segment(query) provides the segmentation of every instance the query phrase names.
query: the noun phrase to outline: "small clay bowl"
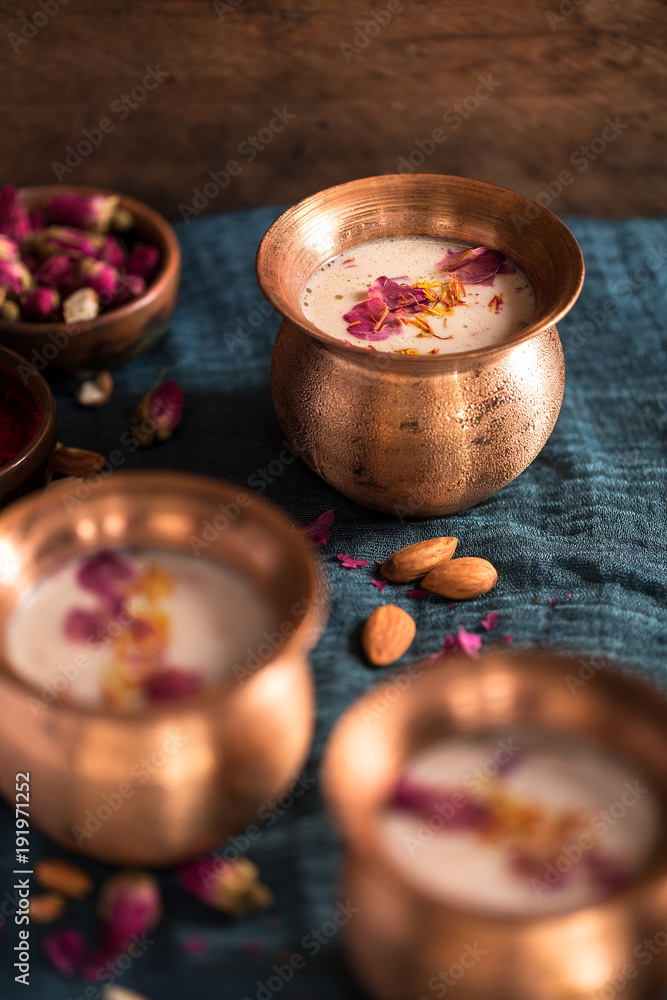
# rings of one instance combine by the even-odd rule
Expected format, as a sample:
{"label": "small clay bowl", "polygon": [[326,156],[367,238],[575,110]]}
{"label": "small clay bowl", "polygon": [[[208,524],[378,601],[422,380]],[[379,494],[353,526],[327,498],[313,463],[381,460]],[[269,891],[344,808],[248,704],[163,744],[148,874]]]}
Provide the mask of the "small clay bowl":
{"label": "small clay bowl", "polygon": [[[18,352],[43,371],[46,366],[78,374],[117,366],[148,349],[166,332],[176,305],[181,266],[179,245],[175,233],[164,217],[144,203],[121,194],[119,205],[131,211],[136,221],[134,231],[142,241],[157,246],[160,252],[160,265],[157,273],[143,294],[122,306],[103,312],[93,320],[72,324],[57,322],[0,321],[0,343]],[[36,208],[54,194],[74,193],[84,195],[97,193],[118,194],[112,190],[82,186],[52,185],[21,189],[20,195],[29,209]]]}
{"label": "small clay bowl", "polygon": [[8,378],[15,382],[34,407],[42,411],[42,416],[35,436],[12,461],[0,467],[0,508],[32,489],[45,485],[47,478],[47,463],[56,443],[57,426],[55,405],[49,386],[37,370],[18,354],[4,347],[0,347],[0,379]]}

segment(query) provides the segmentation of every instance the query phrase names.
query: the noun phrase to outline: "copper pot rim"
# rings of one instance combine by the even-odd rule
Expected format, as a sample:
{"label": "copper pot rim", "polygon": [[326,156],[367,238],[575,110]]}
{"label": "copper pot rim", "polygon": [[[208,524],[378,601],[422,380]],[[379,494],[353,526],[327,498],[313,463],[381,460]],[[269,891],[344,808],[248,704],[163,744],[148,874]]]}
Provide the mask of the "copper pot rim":
{"label": "copper pot rim", "polygon": [[[114,712],[91,705],[55,700],[44,707],[63,716],[83,720],[103,720],[108,724],[131,727],[192,714],[211,707],[227,699],[273,667],[295,655],[300,657],[315,647],[324,628],[328,611],[328,589],[318,566],[316,552],[301,531],[295,530],[284,512],[275,504],[249,490],[244,490],[251,501],[246,508],[259,512],[281,536],[285,543],[297,547],[307,571],[309,584],[308,611],[282,646],[253,670],[252,678],[240,680],[230,673],[195,694],[123,712]],[[157,485],[166,493],[171,485],[190,491],[198,489],[216,493],[216,499],[223,502],[233,500],[238,493],[238,487],[228,481],[204,474],[178,472],[171,470],[127,470],[118,472],[97,487],[95,498],[119,492],[125,484],[146,487]],[[0,537],[9,525],[34,514],[45,504],[56,506],[70,485],[66,480],[49,486],[46,490],[23,497],[0,513]],[[0,684],[7,685],[27,698],[38,697],[39,690],[15,673],[5,658],[0,658]],[[183,552],[183,545],[161,546],[166,551]]]}
{"label": "copper pot rim", "polygon": [[[15,381],[19,383],[19,368],[29,369],[29,383],[24,383],[21,387],[28,398],[42,408],[42,417],[34,436],[16,456],[13,460],[0,467],[0,493],[3,486],[3,479],[8,479],[23,471],[24,467],[32,467],[34,458],[46,460],[51,452],[51,441],[54,431],[56,415],[56,408],[54,399],[47,381],[35,367],[21,355],[7,347],[0,345],[0,367],[3,360],[10,362],[7,368],[16,376]],[[28,475],[31,469],[26,468]]]}
{"label": "copper pot rim", "polygon": [[[473,906],[467,907],[447,900],[409,877],[407,871],[396,866],[383,838],[379,834],[377,820],[379,810],[376,804],[364,812],[361,823],[357,823],[352,834],[349,819],[360,802],[348,788],[342,795],[335,773],[340,769],[348,729],[354,729],[364,709],[371,704],[405,672],[400,668],[368,690],[347,708],[337,721],[327,743],[321,768],[322,793],[329,817],[342,838],[344,850],[352,860],[359,860],[365,867],[386,872],[402,893],[413,897],[426,906],[440,908],[455,917],[464,920],[473,919],[494,927],[508,926],[526,928],[537,923],[541,925],[558,924],[582,915],[595,917],[616,907],[631,906],[659,885],[667,888],[667,843],[657,842],[654,857],[638,876],[612,895],[589,904],[552,913],[522,915],[498,914]],[[563,659],[556,654],[538,647],[510,654],[499,646],[489,646],[476,662],[475,667],[497,658],[510,659],[528,665],[537,655],[540,659],[539,672],[562,675]],[[458,668],[469,671],[471,662],[463,653],[418,661],[411,667],[428,672],[418,675],[415,683],[428,676],[437,677]],[[619,686],[654,704],[657,690],[643,680],[614,669],[604,668],[604,683]],[[667,722],[667,701],[662,697],[661,701]],[[396,702],[392,702],[386,712],[390,712]]]}
{"label": "copper pot rim", "polygon": [[340,355],[372,367],[378,367],[378,357],[382,359],[382,367],[401,373],[415,372],[416,367],[420,368],[419,374],[422,378],[429,369],[434,375],[445,369],[455,369],[467,362],[494,360],[511,349],[539,336],[562,319],[577,301],[584,282],[585,268],[583,255],[575,236],[555,214],[540,206],[540,211],[559,231],[568,244],[578,266],[573,270],[568,299],[561,308],[552,312],[544,322],[531,324],[499,343],[469,350],[438,355],[401,355],[379,351],[369,351],[366,347],[345,344],[340,340],[322,331],[278,293],[266,276],[266,262],[280,244],[280,234],[298,212],[309,206],[314,206],[327,195],[344,191],[353,192],[370,184],[421,184],[438,183],[444,186],[451,183],[464,183],[474,191],[495,191],[517,199],[517,209],[536,205],[533,200],[510,189],[478,179],[456,175],[418,173],[414,174],[388,174],[359,178],[318,191],[290,207],[270,226],[260,242],[256,257],[256,275],[262,292],[279,314],[305,333]]}
{"label": "copper pot rim", "polygon": [[118,195],[122,206],[128,208],[140,223],[146,222],[159,234],[162,242],[160,263],[157,273],[143,293],[129,302],[102,313],[93,319],[71,324],[62,321],[44,322],[0,320],[0,329],[26,337],[28,349],[31,337],[43,337],[52,331],[70,335],[75,328],[78,335],[96,332],[117,322],[122,323],[147,306],[151,306],[167,291],[179,275],[181,260],[180,246],[173,228],[162,214],[144,202],[110,188],[85,185],[63,185],[39,185],[19,189],[19,195],[30,204],[56,193],[61,194],[65,193]]}

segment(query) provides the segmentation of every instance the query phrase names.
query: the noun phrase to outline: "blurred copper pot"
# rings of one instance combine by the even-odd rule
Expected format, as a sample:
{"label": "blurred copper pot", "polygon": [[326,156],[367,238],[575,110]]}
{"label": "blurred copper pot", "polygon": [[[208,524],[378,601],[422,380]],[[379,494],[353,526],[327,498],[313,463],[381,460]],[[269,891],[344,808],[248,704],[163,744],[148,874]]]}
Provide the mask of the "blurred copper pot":
{"label": "blurred copper pot", "polygon": [[[586,666],[584,661],[538,652],[518,655],[495,651],[484,656],[473,667],[465,656],[414,665],[367,692],[339,721],[327,749],[324,766],[324,790],[329,809],[345,841],[341,896],[356,909],[344,931],[348,953],[363,982],[379,1000],[430,1000],[447,994],[447,971],[457,969],[450,981],[458,1000],[628,1000],[662,996],[667,980],[667,844],[663,836],[667,807],[667,704],[660,695],[632,678]],[[378,820],[405,760],[432,741],[462,733],[482,733],[510,727],[532,727],[581,737],[635,766],[657,797],[663,827],[655,855],[633,883],[597,904],[561,913],[505,918],[450,905],[399,871],[379,833]]]}
{"label": "blurred copper pot", "polygon": [[[564,382],[563,355],[555,323],[571,309],[582,287],[584,272],[583,257],[575,238],[557,217],[520,194],[483,182],[452,176],[417,174],[365,178],[325,190],[293,206],[274,223],[261,242],[257,258],[258,279],[265,295],[284,318],[275,342],[271,376],[274,405],[283,430],[306,463],[333,487],[368,508],[411,519],[452,514],[480,502],[515,478],[539,453],[551,433],[561,406]],[[369,351],[360,346],[348,346],[317,329],[304,315],[301,306],[303,289],[310,275],[330,257],[382,236],[434,235],[499,249],[524,270],[536,291],[536,313],[530,325],[500,344],[455,354],[408,356]]]}
{"label": "blurred copper pot", "polygon": [[[88,479],[90,498],[76,503],[73,483],[66,481],[12,505],[0,517],[0,778],[1,791],[13,803],[16,773],[30,772],[30,821],[63,846],[118,865],[165,865],[211,847],[258,820],[258,812],[291,783],[304,762],[311,739],[314,709],[308,657],[326,617],[327,594],[308,542],[275,507],[235,486],[203,477],[164,472],[115,473],[105,480],[99,476]],[[191,537],[208,541],[200,550],[205,558],[218,561],[247,577],[272,606],[277,639],[260,652],[264,661],[242,664],[221,683],[192,697],[131,713],[113,714],[46,698],[11,673],[6,650],[6,624],[16,600],[26,588],[76,554],[108,548],[158,548],[193,552]]]}

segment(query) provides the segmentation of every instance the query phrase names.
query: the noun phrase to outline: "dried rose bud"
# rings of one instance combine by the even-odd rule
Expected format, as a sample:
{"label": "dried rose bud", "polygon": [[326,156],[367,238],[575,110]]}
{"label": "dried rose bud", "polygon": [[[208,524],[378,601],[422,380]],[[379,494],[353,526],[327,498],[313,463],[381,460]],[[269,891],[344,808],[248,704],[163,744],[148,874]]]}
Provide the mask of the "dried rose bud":
{"label": "dried rose bud", "polygon": [[49,932],[44,937],[42,943],[43,949],[47,958],[55,969],[63,975],[73,975],[77,973],[84,959],[86,944],[83,934],[76,930],[61,929]]}
{"label": "dried rose bud", "polygon": [[121,872],[111,877],[102,887],[98,902],[98,913],[102,925],[101,930],[103,945],[115,951],[122,951],[135,935],[139,936],[149,932],[160,920],[162,913],[161,897],[158,883],[152,875],[142,872]]}
{"label": "dried rose bud", "polygon": [[35,235],[32,241],[39,252],[44,256],[56,253],[64,253],[71,257],[79,258],[85,256],[96,257],[102,245],[102,238],[91,233],[84,233],[72,228],[61,226],[49,226],[48,228]]}
{"label": "dried rose bud", "polygon": [[43,285],[58,288],[68,283],[73,276],[76,270],[76,264],[71,258],[64,254],[53,254],[41,263],[36,269],[34,273],[36,281]]}
{"label": "dried rose bud", "polygon": [[46,226],[46,216],[43,208],[35,208],[30,213],[30,228],[32,232],[37,232],[43,230]]}
{"label": "dried rose bud", "polygon": [[37,321],[45,321],[49,319],[60,304],[60,294],[55,288],[37,287],[25,295],[21,302],[21,312],[22,318]]}
{"label": "dried rose bud", "polygon": [[[183,390],[174,380],[168,379],[159,386],[146,394],[141,401],[134,414],[132,420],[134,426],[141,429],[141,433],[138,437],[138,444],[143,447],[169,438],[180,423],[182,415],[184,394]],[[147,432],[143,424],[148,420],[152,423],[151,429]]]}
{"label": "dried rose bud", "polygon": [[111,304],[112,307],[120,306],[135,299],[145,291],[146,287],[146,282],[140,275],[120,275],[118,287],[116,294]]}
{"label": "dried rose bud", "polygon": [[14,261],[20,259],[19,247],[15,240],[10,237],[0,234],[0,260],[9,261]]}
{"label": "dried rose bud", "polygon": [[99,253],[99,259],[109,263],[119,270],[124,267],[127,255],[114,235],[107,235],[103,245]]}
{"label": "dried rose bud", "polygon": [[19,260],[7,261],[0,260],[0,286],[18,296],[29,290],[34,284],[32,276],[30,272],[23,262]]}
{"label": "dried rose bud", "polygon": [[41,259],[32,253],[23,253],[21,258],[24,264],[33,275],[34,275],[41,263]]}
{"label": "dried rose bud", "polygon": [[90,257],[86,257],[81,260],[78,273],[81,284],[85,287],[95,288],[102,303],[107,304],[113,300],[117,290],[119,277],[117,270],[110,264]]}
{"label": "dried rose bud", "polygon": [[20,243],[31,229],[30,219],[28,213],[15,187],[7,186],[0,190],[0,232]]}
{"label": "dried rose bud", "polygon": [[95,290],[91,288],[81,288],[70,295],[64,300],[62,305],[64,318],[66,323],[71,323],[88,321],[93,319],[99,314],[100,308],[99,296]]}
{"label": "dried rose bud", "polygon": [[[0,306],[0,318],[5,321],[10,322],[17,322],[20,318],[20,306],[15,300],[4,300]],[[3,288],[1,292],[5,292]]]}
{"label": "dried rose bud", "polygon": [[156,271],[160,260],[160,253],[157,247],[152,245],[139,243],[134,245],[128,257],[125,269],[128,274],[140,275],[148,282],[152,278]]}
{"label": "dried rose bud", "polygon": [[256,865],[243,856],[230,862],[209,858],[205,858],[181,867],[178,872],[179,880],[183,888],[205,904],[230,913],[240,914],[268,907],[273,903],[273,895],[268,887],[259,881],[259,871]]}
{"label": "dried rose bud", "polygon": [[119,197],[115,195],[96,194],[90,195],[81,195],[74,193],[53,196],[47,203],[46,208],[49,219],[58,225],[72,226],[87,230],[104,233],[108,231],[111,219],[119,201]]}
{"label": "dried rose bud", "polygon": [[113,212],[111,220],[111,229],[115,232],[123,233],[128,231],[133,228],[135,221],[133,213],[127,208],[119,204]]}

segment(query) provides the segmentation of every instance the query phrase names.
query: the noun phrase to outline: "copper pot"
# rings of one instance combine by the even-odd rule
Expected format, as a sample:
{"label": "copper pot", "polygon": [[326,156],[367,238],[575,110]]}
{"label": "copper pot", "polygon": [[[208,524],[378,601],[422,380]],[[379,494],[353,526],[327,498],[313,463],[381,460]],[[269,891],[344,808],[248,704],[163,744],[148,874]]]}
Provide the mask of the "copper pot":
{"label": "copper pot", "polygon": [[[264,236],[257,255],[257,274],[263,292],[284,319],[275,341],[271,377],[274,404],[282,429],[306,463],[333,487],[365,507],[407,518],[442,516],[472,507],[514,479],[539,453],[551,433],[561,406],[564,382],[563,355],[555,323],[568,312],[578,297],[585,276],[582,254],[574,237],[558,218],[521,195],[485,182],[450,176],[417,174],[371,177],[336,186],[309,197],[282,215]],[[302,291],[310,275],[331,256],[384,236],[438,235],[499,249],[523,269],[535,289],[536,311],[531,324],[502,343],[456,354],[409,356],[369,351],[360,346],[348,346],[317,329],[302,313]]]}
{"label": "copper pot", "polygon": [[[176,305],[181,269],[180,248],[174,231],[164,217],[145,203],[121,194],[119,204],[131,211],[135,219],[135,229],[141,240],[156,245],[160,252],[160,263],[157,273],[142,294],[126,304],[103,312],[94,319],[77,323],[16,321],[0,320],[0,342],[21,354],[41,371],[48,367],[79,374],[117,366],[142,353],[159,340],[167,330]],[[28,209],[38,208],[52,195],[68,193],[87,195],[98,193],[113,194],[118,192],[89,186],[64,184],[25,188],[19,192]]]}
{"label": "copper pot", "polygon": [[[636,1000],[662,996],[667,980],[667,843],[663,837],[667,810],[667,702],[656,692],[633,679],[607,671],[597,672],[583,662],[539,652],[521,655],[492,651],[473,666],[465,656],[415,665],[369,691],[340,719],[327,748],[323,775],[326,801],[345,842],[341,894],[352,915],[344,929],[347,951],[363,982],[378,1000],[430,1000],[448,995],[447,974],[457,1000]],[[399,871],[378,832],[378,820],[404,762],[429,742],[459,733],[484,732],[522,726],[570,734],[588,741],[633,765],[655,794],[661,815],[660,843],[648,865],[628,886],[598,903],[570,911],[526,917],[503,917],[448,904]]]}
{"label": "copper pot", "polygon": [[[30,822],[64,846],[107,862],[130,865],[164,865],[212,847],[250,823],[259,824],[258,815],[290,783],[304,763],[311,739],[314,711],[308,656],[326,617],[326,592],[308,542],[275,507],[237,487],[204,477],[163,472],[115,473],[106,480],[91,476],[89,499],[73,503],[73,485],[67,481],[10,506],[0,519],[0,788],[13,803],[16,774],[30,772]],[[189,698],[120,715],[67,703],[28,685],[11,672],[6,645],[6,623],[19,596],[37,580],[77,554],[108,548],[158,548],[193,552],[192,537],[207,542],[197,550],[203,557],[220,562],[247,577],[273,608],[276,632],[261,652],[262,662],[244,662],[219,684]]]}

